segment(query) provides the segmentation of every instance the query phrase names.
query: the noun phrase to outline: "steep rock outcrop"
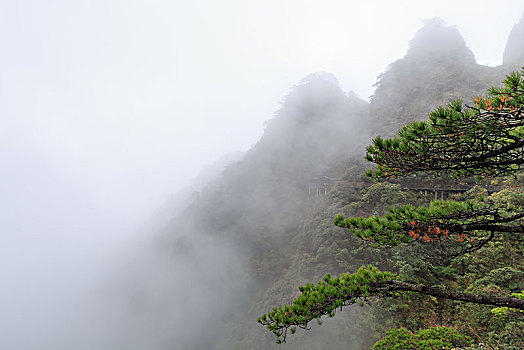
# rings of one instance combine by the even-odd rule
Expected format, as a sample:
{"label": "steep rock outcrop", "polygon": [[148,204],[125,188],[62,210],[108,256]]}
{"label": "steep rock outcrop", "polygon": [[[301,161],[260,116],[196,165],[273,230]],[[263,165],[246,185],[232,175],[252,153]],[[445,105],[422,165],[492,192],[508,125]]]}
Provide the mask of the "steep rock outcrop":
{"label": "steep rock outcrop", "polygon": [[500,81],[504,74],[501,70],[493,68],[477,65],[472,52],[467,46],[462,36],[454,26],[447,26],[439,17],[424,21],[424,26],[418,31],[410,42],[407,54],[402,58],[391,64],[377,79],[375,95],[371,98],[370,115],[373,124],[377,125],[376,133],[385,136],[391,136],[396,130],[394,125],[401,125],[407,122],[425,119],[430,111],[438,105],[444,105],[458,98],[463,99],[466,103],[473,96],[483,93],[486,88]]}
{"label": "steep rock outcrop", "polygon": [[[173,317],[206,330],[196,337],[183,331],[172,331],[179,347],[198,349],[276,349],[273,337],[255,322],[255,318],[272,306],[287,302],[296,292],[296,286],[315,279],[326,272],[352,270],[355,264],[368,263],[375,253],[346,238],[346,234],[333,226],[332,219],[335,214],[347,210],[360,210],[348,206],[362,195],[350,182],[357,182],[362,171],[356,159],[362,159],[365,147],[373,135],[389,136],[405,122],[425,118],[433,108],[457,98],[469,99],[502,80],[505,67],[491,68],[477,65],[471,52],[456,28],[447,26],[440,19],[431,19],[417,32],[404,58],[395,62],[379,77],[376,92],[370,104],[342,91],[335,77],[326,73],[312,73],[291,89],[274,118],[268,121],[263,137],[242,159],[230,166],[195,197],[189,206],[168,225],[161,243],[173,259],[173,264],[191,272],[191,276],[177,276],[170,278],[180,285],[187,286],[187,296],[172,301],[175,310],[181,305],[200,306],[188,315],[177,313]],[[347,348],[349,343],[354,348],[368,348],[375,335],[367,325],[359,325],[362,311],[356,308],[342,316],[346,320],[333,321],[332,326],[313,330],[314,336],[285,345],[290,349]],[[308,184],[313,177],[324,175],[341,177],[345,179],[324,196],[309,196]],[[194,290],[204,290],[200,299],[189,298]],[[405,195],[398,189],[398,196]]]}
{"label": "steep rock outcrop", "polygon": [[515,24],[510,34],[504,51],[503,58],[503,65],[518,65],[517,69],[524,64],[524,13],[523,13],[519,22],[520,23]]}

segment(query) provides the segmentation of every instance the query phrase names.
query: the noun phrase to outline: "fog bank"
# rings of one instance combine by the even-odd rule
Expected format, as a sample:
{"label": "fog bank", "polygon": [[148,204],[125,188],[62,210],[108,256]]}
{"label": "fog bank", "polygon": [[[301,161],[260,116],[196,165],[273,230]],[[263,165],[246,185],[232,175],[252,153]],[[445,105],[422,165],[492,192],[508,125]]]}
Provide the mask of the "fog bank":
{"label": "fog bank", "polygon": [[[73,2],[7,1],[0,4],[0,222],[0,348],[19,350],[44,349],[172,349],[174,343],[184,350],[198,337],[203,350],[222,336],[220,320],[234,317],[227,306],[244,301],[253,285],[239,285],[247,260],[245,248],[222,242],[210,232],[208,237],[193,237],[191,228],[167,235],[163,229],[209,181],[217,177],[226,164],[239,158],[229,158],[217,168],[206,168],[202,177],[198,177],[199,169],[232,151],[247,151],[260,139],[266,121],[272,118],[290,89],[312,72],[332,71],[340,84],[340,96],[367,99],[373,92],[375,79],[392,62],[406,54],[409,40],[427,17],[440,16],[458,27],[479,63],[500,64],[507,35],[523,11],[521,1],[509,1],[499,7],[487,1],[425,3],[416,1],[354,3],[345,1],[305,1],[250,3],[230,0],[224,2],[110,1]],[[307,147],[322,156],[331,149],[318,147],[313,129]],[[311,159],[297,157],[294,172]],[[274,141],[263,145],[275,154],[280,152]],[[253,174],[271,173],[272,168],[252,168]],[[481,20],[490,8],[490,27]],[[245,182],[225,185],[251,187],[248,178]],[[261,187],[260,201],[270,195]],[[263,202],[267,213],[272,209],[271,202]],[[251,215],[259,215],[259,207],[252,207]],[[231,284],[219,284],[226,275]],[[284,145],[289,135],[280,135]],[[302,174],[304,184],[310,174]]]}

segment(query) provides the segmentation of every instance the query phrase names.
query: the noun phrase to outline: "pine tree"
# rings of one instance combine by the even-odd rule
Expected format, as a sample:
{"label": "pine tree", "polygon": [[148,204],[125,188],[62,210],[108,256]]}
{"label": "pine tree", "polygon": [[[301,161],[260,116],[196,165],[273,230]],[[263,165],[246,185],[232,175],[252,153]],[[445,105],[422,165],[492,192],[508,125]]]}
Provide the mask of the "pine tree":
{"label": "pine tree", "polygon": [[[477,96],[470,107],[457,100],[445,107],[438,107],[430,115],[428,121],[414,122],[403,127],[393,139],[374,138],[372,145],[367,148],[366,160],[376,164],[375,172],[371,170],[366,174],[378,182],[396,178],[413,177],[423,173],[433,177],[445,175],[455,178],[476,177],[480,179],[508,176],[519,177],[524,163],[524,66],[522,71],[513,73],[507,76],[502,87],[491,87],[486,97]],[[465,201],[435,200],[428,206],[413,207],[409,205],[393,208],[384,216],[358,217],[345,218],[339,214],[335,219],[335,225],[348,229],[351,234],[369,242],[377,248],[386,248],[400,245],[417,244],[431,244],[442,249],[443,254],[449,254],[452,258],[481,249],[497,235],[502,233],[521,241],[524,230],[524,195],[522,187],[504,189],[504,194],[485,197]],[[468,293],[411,282],[392,272],[383,272],[370,265],[355,272],[333,277],[329,274],[320,282],[299,287],[301,294],[291,304],[273,308],[271,312],[260,317],[258,321],[277,336],[277,343],[285,342],[288,333],[294,334],[297,327],[308,329],[312,320],[320,321],[323,316],[334,316],[337,309],[360,301],[365,303],[371,297],[396,297],[414,292],[449,299],[509,308],[516,310],[524,310],[524,300],[517,297],[502,297],[497,295]]]}

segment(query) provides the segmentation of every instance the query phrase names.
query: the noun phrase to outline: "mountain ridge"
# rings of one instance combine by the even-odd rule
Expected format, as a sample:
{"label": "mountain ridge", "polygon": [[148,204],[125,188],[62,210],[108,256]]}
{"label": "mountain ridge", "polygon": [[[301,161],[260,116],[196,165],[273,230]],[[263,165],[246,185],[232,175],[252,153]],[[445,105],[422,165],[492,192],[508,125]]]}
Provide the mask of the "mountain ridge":
{"label": "mountain ridge", "polygon": [[[309,74],[292,89],[273,118],[269,121],[261,138],[240,160],[226,167],[222,174],[210,182],[200,193],[163,231],[161,242],[163,250],[179,256],[176,263],[204,272],[204,278],[217,273],[223,276],[223,286],[210,285],[199,278],[192,279],[191,288],[213,289],[213,298],[220,301],[218,316],[209,320],[206,314],[180,316],[185,322],[206,327],[208,336],[191,339],[176,329],[174,339],[194,349],[274,349],[273,339],[253,320],[274,303],[284,303],[295,294],[294,288],[305,280],[313,280],[329,271],[342,272],[371,257],[376,260],[384,260],[388,255],[380,256],[332,225],[332,217],[341,211],[358,210],[353,204],[363,199],[362,193],[354,188],[366,166],[362,158],[365,147],[374,135],[390,136],[404,123],[426,118],[428,112],[437,106],[458,98],[468,100],[500,81],[511,67],[505,65],[493,68],[478,65],[456,27],[447,27],[440,19],[431,19],[416,33],[404,58],[393,63],[378,78],[375,94],[368,103],[342,91],[335,77],[325,72]],[[321,345],[341,349],[349,340],[361,347],[367,347],[376,336],[361,310],[351,310],[341,320],[360,320],[363,325],[346,323],[314,330],[315,338],[299,339],[287,346],[291,349],[315,349]],[[213,264],[200,264],[190,258],[193,250],[212,251],[216,242],[227,242],[227,254],[237,254],[231,259],[217,255]],[[308,188],[312,179],[323,175],[343,178],[342,182],[329,188],[324,196],[312,195]],[[403,194],[391,187],[385,187],[381,191],[393,191],[400,200],[420,200]],[[213,300],[200,301],[210,310],[216,305]]]}

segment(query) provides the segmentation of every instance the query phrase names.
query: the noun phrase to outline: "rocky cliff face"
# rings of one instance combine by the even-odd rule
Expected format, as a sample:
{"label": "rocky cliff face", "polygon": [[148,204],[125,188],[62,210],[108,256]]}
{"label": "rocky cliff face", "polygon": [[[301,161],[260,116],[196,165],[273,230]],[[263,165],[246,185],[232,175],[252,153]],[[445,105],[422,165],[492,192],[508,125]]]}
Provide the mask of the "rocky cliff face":
{"label": "rocky cliff face", "polygon": [[519,67],[524,65],[524,12],[519,22],[515,25],[510,33],[503,56],[503,65],[514,65]]}
{"label": "rocky cliff face", "polygon": [[455,26],[449,26],[441,19],[436,17],[431,19],[425,20],[422,28],[416,32],[414,38],[410,41],[408,50],[405,59],[412,60],[422,61],[429,64],[435,64],[453,61],[458,65],[475,65],[474,53],[468,48],[462,36]]}
{"label": "rocky cliff face", "polygon": [[[267,124],[264,134],[258,143],[237,162],[227,167],[224,172],[193,198],[191,204],[166,227],[161,241],[171,266],[166,278],[176,284],[170,303],[173,314],[171,318],[198,328],[193,334],[180,329],[171,331],[176,346],[191,349],[276,349],[274,338],[255,322],[256,318],[272,306],[285,302],[296,293],[296,285],[315,280],[328,271],[346,271],[361,263],[358,254],[367,264],[373,252],[365,250],[332,225],[333,216],[361,195],[350,182],[360,181],[361,169],[357,166],[365,152],[364,148],[375,135],[389,136],[408,121],[427,119],[427,112],[458,97],[467,101],[501,81],[507,67],[491,68],[477,65],[474,56],[455,27],[446,26],[442,20],[430,19],[415,35],[404,58],[395,62],[379,77],[376,92],[370,104],[342,91],[335,77],[325,73],[311,74],[290,90],[281,107]],[[290,349],[347,348],[349,343],[355,348],[370,348],[363,341],[373,341],[371,328],[358,325],[361,311],[356,308],[330,326],[316,329],[313,337],[300,338],[285,346]],[[320,196],[313,196],[307,191],[312,179],[325,175],[344,179],[332,191]],[[180,295],[181,285],[188,289],[187,295]],[[523,41],[517,38],[512,47],[520,45]]]}
{"label": "rocky cliff face", "polygon": [[370,117],[378,127],[376,132],[384,136],[391,136],[396,130],[395,125],[401,125],[410,121],[426,119],[429,112],[439,105],[445,105],[455,99],[461,99],[467,103],[474,96],[484,93],[486,88],[501,81],[507,72],[505,67],[494,68],[478,65],[471,50],[467,46],[462,36],[454,26],[447,26],[440,18],[435,18],[425,21],[424,25],[415,35],[411,41],[406,55],[401,59],[391,64],[384,73],[379,76],[376,83],[377,87],[370,106]]}

